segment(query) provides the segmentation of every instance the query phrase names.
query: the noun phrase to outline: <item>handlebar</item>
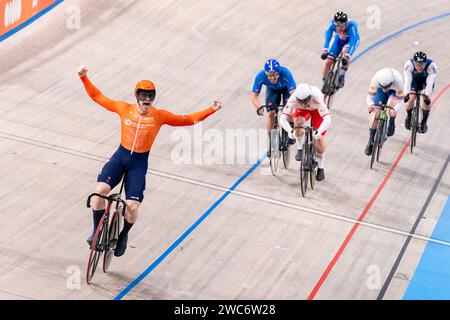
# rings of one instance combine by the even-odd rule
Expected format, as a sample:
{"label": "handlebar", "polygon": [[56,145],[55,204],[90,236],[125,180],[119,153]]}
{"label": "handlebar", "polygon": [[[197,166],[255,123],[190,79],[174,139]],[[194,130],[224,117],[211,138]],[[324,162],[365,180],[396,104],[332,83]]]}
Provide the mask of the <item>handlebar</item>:
{"label": "handlebar", "polygon": [[375,107],[380,107],[384,109],[385,109],[385,108],[394,110],[396,109],[392,107],[387,105],[381,104],[382,105],[378,104],[374,104]]}
{"label": "handlebar", "polygon": [[294,126],[293,129],[303,129],[307,132],[311,131],[316,132],[317,132],[317,129],[311,126],[305,125],[307,126],[303,125],[305,126]]}
{"label": "handlebar", "polygon": [[115,202],[122,203],[123,206],[122,211],[122,215],[124,216],[125,214],[127,205],[125,201],[121,199],[120,198],[120,193],[112,194],[108,196],[104,196],[100,194],[96,193],[93,193],[89,195],[89,196],[86,204],[89,209],[91,206],[90,202],[92,197],[95,196],[102,198],[110,202]]}
{"label": "handlebar", "polygon": [[281,104],[277,106],[273,106],[263,105],[257,109],[258,114],[260,110],[265,108],[266,109],[272,109],[276,107],[277,107],[279,111],[280,110],[284,109],[285,105],[283,104]]}

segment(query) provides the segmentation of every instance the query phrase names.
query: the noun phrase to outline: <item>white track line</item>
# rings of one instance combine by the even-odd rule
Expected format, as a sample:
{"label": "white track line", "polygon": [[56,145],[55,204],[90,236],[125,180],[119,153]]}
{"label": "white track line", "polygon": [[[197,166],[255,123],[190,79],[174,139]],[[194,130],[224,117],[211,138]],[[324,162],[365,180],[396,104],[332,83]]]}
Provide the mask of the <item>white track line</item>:
{"label": "white track line", "polygon": [[[230,191],[229,188],[204,182],[197,180],[176,175],[153,169],[149,169],[147,172],[153,175],[210,189],[223,192],[229,192],[234,195],[250,199],[256,200],[307,213],[346,222],[353,224],[357,223],[363,226],[396,234],[438,244],[450,247],[450,242],[443,241],[418,234],[412,234],[408,232],[384,226],[378,224],[361,221],[353,218],[346,217],[346,215],[339,213],[333,213],[285,202],[270,198],[236,190]],[[0,131],[0,137],[40,147],[45,148],[79,157],[101,162],[105,162],[109,158],[69,148],[60,146],[33,139],[30,139]]]}

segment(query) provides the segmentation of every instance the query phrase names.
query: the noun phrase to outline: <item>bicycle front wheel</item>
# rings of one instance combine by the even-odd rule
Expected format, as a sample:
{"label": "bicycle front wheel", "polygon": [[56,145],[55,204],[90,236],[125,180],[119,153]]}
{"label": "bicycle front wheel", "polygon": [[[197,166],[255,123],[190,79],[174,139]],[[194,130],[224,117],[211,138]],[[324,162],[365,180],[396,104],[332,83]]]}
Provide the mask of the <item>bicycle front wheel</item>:
{"label": "bicycle front wheel", "polygon": [[278,169],[280,156],[280,140],[279,133],[278,129],[272,129],[270,135],[270,152],[271,150],[270,163],[271,169],[273,176],[277,176],[276,175]]}
{"label": "bicycle front wheel", "polygon": [[418,118],[419,114],[418,109],[417,107],[414,107],[412,113],[411,122],[412,120],[411,131],[411,139],[410,152],[413,153],[413,147],[417,146],[416,145],[416,142],[418,126]]}
{"label": "bicycle front wheel", "polygon": [[306,195],[308,183],[308,179],[309,171],[308,173],[306,166],[305,161],[303,158],[300,164],[300,184],[302,196],[305,197]]}
{"label": "bicycle front wheel", "polygon": [[380,125],[378,125],[377,130],[375,135],[374,144],[372,148],[372,152],[370,165],[370,169],[374,168],[373,167],[373,164],[375,161],[376,158],[378,162],[378,158],[377,156],[379,149],[380,140],[381,138]]}
{"label": "bicycle front wheel", "polygon": [[105,220],[107,215],[104,215],[99,223],[94,237],[91,246],[86,276],[86,280],[88,284],[91,284],[92,279],[94,275],[99,261],[105,249],[106,245],[106,237],[107,227],[108,223]]}

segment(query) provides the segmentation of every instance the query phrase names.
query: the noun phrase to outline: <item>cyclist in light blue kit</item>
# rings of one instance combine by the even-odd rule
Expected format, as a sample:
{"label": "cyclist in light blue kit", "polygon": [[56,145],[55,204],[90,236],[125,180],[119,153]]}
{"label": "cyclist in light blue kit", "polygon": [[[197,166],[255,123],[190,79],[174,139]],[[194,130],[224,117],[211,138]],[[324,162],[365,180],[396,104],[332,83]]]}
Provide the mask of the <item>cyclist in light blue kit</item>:
{"label": "cyclist in light blue kit", "polygon": [[[330,21],[329,25],[325,33],[325,39],[321,59],[325,60],[323,66],[322,79],[324,83],[322,90],[322,92],[326,94],[328,92],[328,88],[324,88],[326,79],[329,73],[334,60],[338,57],[341,52],[343,53],[342,65],[338,72],[339,72],[339,76],[336,80],[335,86],[338,88],[344,87],[345,79],[345,75],[348,69],[350,62],[351,56],[355,51],[359,44],[359,36],[357,23],[353,20],[349,20],[346,13],[340,11],[335,14],[334,19]],[[329,47],[331,38],[335,32],[335,36],[330,49]]]}
{"label": "cyclist in light blue kit", "polygon": [[[285,105],[290,96],[296,90],[296,83],[291,72],[288,68],[281,66],[279,62],[275,59],[270,59],[265,62],[264,70],[262,70],[258,73],[255,78],[252,90],[251,98],[253,106],[255,107],[259,116],[263,116],[265,110],[260,108],[262,105],[259,99],[259,95],[264,84],[266,87],[266,106],[268,106],[267,113],[268,115],[266,125],[267,130],[270,136],[271,129],[277,110],[277,106],[281,104]],[[289,143],[294,144],[296,140],[290,139]],[[266,156],[271,157],[270,150],[269,150]]]}

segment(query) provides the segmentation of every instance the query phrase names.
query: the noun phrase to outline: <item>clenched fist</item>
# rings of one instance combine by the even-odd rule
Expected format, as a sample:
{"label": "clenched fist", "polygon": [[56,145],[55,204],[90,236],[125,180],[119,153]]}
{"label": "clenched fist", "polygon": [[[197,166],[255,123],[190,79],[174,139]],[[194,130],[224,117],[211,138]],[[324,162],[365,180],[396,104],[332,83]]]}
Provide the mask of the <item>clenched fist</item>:
{"label": "clenched fist", "polygon": [[213,103],[213,106],[212,106],[215,111],[216,111],[222,108],[222,103],[220,99],[218,98],[216,98]]}
{"label": "clenched fist", "polygon": [[88,70],[86,66],[83,65],[79,67],[78,70],[78,75],[81,77],[85,76],[87,74]]}

